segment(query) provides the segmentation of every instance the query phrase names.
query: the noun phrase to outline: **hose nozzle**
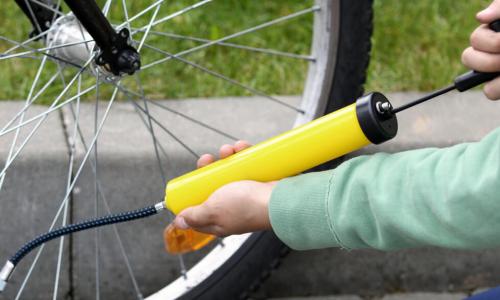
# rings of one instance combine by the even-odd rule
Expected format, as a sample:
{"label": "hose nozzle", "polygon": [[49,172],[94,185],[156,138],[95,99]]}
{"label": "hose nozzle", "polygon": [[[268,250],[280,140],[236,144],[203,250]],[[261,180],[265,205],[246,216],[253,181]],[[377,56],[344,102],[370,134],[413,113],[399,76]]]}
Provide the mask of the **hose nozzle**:
{"label": "hose nozzle", "polygon": [[7,261],[5,265],[3,267],[0,272],[0,294],[5,289],[7,282],[11,275],[15,267],[15,266],[11,261]]}

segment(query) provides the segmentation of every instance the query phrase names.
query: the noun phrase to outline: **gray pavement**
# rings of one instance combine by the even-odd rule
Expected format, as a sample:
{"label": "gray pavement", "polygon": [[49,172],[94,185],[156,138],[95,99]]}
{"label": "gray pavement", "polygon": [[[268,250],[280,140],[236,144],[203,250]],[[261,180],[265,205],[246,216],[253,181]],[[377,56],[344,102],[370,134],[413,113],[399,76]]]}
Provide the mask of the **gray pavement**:
{"label": "gray pavement", "polygon": [[[459,294],[445,293],[447,294],[439,293],[407,293],[405,294],[397,294],[389,295],[381,297],[373,298],[373,300],[430,300],[428,299],[437,300],[459,300],[463,299],[467,295],[463,294]],[[309,297],[302,297],[280,298],[274,298],[270,300],[362,300],[362,298],[358,296],[354,295],[342,295],[340,296],[331,296]]]}
{"label": "gray pavement", "polygon": [[[371,298],[374,300],[430,300],[428,299],[437,300],[460,300],[465,298],[466,294],[457,294],[447,293],[445,294],[441,293],[408,293],[404,294],[396,294],[384,296],[383,297]],[[364,300],[360,297],[355,295],[342,295],[338,296],[331,296],[309,297],[302,297],[280,298],[273,298],[270,300]]]}
{"label": "gray pavement", "polygon": [[[385,253],[367,250],[349,252],[335,249],[291,253],[282,265],[254,296],[258,298],[299,299],[314,295],[340,295],[313,299],[359,299],[364,296],[387,300],[446,299],[459,299],[466,293],[479,288],[496,285],[500,274],[498,249],[473,252],[426,248]],[[54,113],[45,121],[28,148],[23,151],[9,173],[0,197],[0,237],[4,242],[0,244],[0,258],[6,257],[24,241],[47,229],[63,196],[68,163],[68,139],[73,123],[70,111],[66,108],[60,114]],[[142,121],[129,103],[115,103],[98,144],[99,176],[107,204],[113,212],[139,207],[159,200],[163,197],[164,181],[159,174],[152,142]],[[400,130],[397,138],[383,145],[367,147],[353,155],[359,155],[381,151],[392,152],[429,146],[443,147],[462,142],[476,141],[500,124],[500,103],[488,102],[478,91],[447,96],[400,114]],[[122,243],[118,242],[113,228],[101,229],[99,236],[103,299],[127,299],[133,297],[133,287],[122,252],[124,248],[142,292],[146,295],[158,289],[164,282],[179,275],[177,260],[162,253],[161,232],[166,221],[162,216],[143,221],[144,225],[126,224],[117,227]],[[166,105],[207,123],[216,128],[225,128],[233,136],[247,139],[254,143],[278,133],[291,126],[293,113],[265,100],[247,98],[225,99],[162,101]],[[67,293],[72,285],[73,293],[82,299],[93,298],[95,270],[94,232],[86,232],[66,240],[63,268],[60,295]],[[149,105],[151,113],[197,153],[214,152],[219,145],[230,140],[170,112]],[[47,299],[53,289],[52,284],[55,273],[57,242],[47,247],[28,287],[27,299]],[[87,165],[82,171],[76,190],[71,196],[70,219],[79,220],[94,215],[96,208],[94,202],[94,171]],[[169,155],[161,157],[168,169],[167,179],[193,169],[195,158],[168,134],[156,128],[158,138]],[[92,105],[82,105],[80,123],[86,142],[90,143],[94,122]],[[20,285],[34,256],[30,256],[15,274],[6,298],[11,299],[14,291]],[[23,105],[18,102],[2,102],[0,106],[0,120],[3,125]],[[388,96],[396,105],[414,98],[419,94],[397,93]],[[0,139],[0,164],[4,163],[11,135]],[[97,207],[98,214],[105,213],[107,208],[101,195]],[[83,144],[78,140],[78,163],[83,159]],[[229,113],[221,115],[220,106],[230,106]],[[296,103],[298,97],[285,97],[285,101]],[[187,265],[193,264],[197,257],[187,257]],[[28,129],[23,129],[21,136],[28,135]],[[101,106],[100,115],[104,112],[105,106]],[[37,107],[34,112],[43,110]]]}

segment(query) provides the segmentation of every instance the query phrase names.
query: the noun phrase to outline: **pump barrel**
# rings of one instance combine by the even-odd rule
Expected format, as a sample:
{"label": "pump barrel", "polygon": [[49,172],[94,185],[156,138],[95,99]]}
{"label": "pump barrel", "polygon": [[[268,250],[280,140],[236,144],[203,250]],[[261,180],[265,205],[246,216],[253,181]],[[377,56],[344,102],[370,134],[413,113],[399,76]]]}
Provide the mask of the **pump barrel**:
{"label": "pump barrel", "polygon": [[373,143],[378,144],[393,138],[397,132],[397,120],[395,115],[390,113],[382,113],[377,110],[377,106],[390,101],[380,93],[373,93],[359,99],[355,103],[244,150],[227,158],[174,179],[167,183],[165,202],[168,209],[176,214],[188,207],[201,204],[217,189],[229,183],[242,180],[253,180],[263,182],[278,180],[295,175]]}

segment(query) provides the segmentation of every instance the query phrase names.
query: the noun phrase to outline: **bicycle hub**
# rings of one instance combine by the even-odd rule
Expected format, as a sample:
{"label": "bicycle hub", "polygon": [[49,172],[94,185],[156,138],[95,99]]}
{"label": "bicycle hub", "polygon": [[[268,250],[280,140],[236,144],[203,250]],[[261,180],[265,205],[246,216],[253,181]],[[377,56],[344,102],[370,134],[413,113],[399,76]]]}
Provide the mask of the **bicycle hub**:
{"label": "bicycle hub", "polygon": [[84,27],[93,38],[99,48],[99,53],[96,58],[96,64],[103,67],[108,71],[117,76],[124,74],[132,75],[141,68],[140,56],[136,49],[129,44],[130,32],[125,27],[117,33],[111,25],[94,0],[64,0]]}
{"label": "bicycle hub", "polygon": [[51,54],[77,65],[84,65],[89,60],[96,45],[89,33],[82,27],[80,23],[74,15],[67,15],[59,18],[52,24],[46,38],[46,47],[54,49],[51,50]]}

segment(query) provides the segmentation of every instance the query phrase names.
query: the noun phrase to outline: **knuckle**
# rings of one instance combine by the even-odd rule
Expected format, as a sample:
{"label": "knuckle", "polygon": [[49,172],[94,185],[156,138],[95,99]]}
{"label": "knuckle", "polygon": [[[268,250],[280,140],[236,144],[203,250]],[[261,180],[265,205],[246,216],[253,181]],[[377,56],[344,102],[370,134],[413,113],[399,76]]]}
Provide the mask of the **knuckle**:
{"label": "knuckle", "polygon": [[467,66],[468,66],[468,64],[470,56],[470,48],[466,48],[462,53],[461,58],[462,63]]}
{"label": "knuckle", "polygon": [[500,54],[493,56],[491,60],[491,65],[493,69],[492,72],[496,72],[500,71]]}
{"label": "knuckle", "polygon": [[196,215],[190,214],[187,214],[183,215],[184,220],[189,224],[193,226],[195,226],[199,223],[199,219]]}
{"label": "knuckle", "polygon": [[475,30],[474,30],[471,35],[470,38],[470,43],[473,47],[477,48],[478,45],[481,41],[479,30],[479,28]]}
{"label": "knuckle", "polygon": [[498,100],[500,97],[493,87],[489,84],[488,84],[484,86],[483,91],[487,98],[491,100]]}
{"label": "knuckle", "polygon": [[202,205],[202,209],[205,211],[204,216],[206,219],[206,221],[211,222],[215,221],[218,217],[218,215],[217,210],[212,207],[211,205],[205,203],[203,204]]}
{"label": "knuckle", "polygon": [[221,237],[226,235],[226,232],[223,227],[219,226],[215,226],[213,229],[213,234],[217,236]]}
{"label": "knuckle", "polygon": [[500,52],[500,34],[495,34],[492,39],[492,41],[493,47],[495,52]]}

